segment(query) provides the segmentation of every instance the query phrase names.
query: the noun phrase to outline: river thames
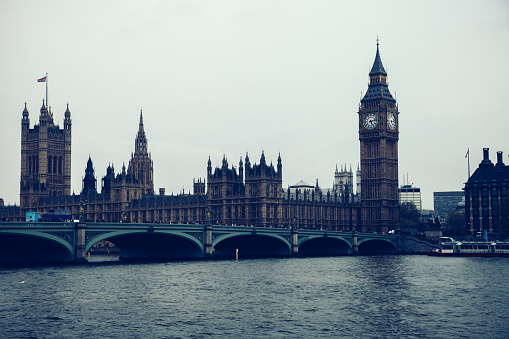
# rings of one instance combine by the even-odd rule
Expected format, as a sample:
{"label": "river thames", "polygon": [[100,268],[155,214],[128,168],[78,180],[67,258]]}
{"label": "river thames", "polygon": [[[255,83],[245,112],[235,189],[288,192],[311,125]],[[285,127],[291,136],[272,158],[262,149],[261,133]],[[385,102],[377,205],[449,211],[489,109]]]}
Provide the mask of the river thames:
{"label": "river thames", "polygon": [[[2,338],[200,338],[205,337],[238,338],[323,338],[338,337],[389,338],[509,338],[509,260],[505,258],[444,258],[404,255],[371,256],[203,261],[184,261],[161,263],[124,264],[120,263],[96,262],[81,266],[50,266],[0,269],[0,331]],[[93,261],[108,260],[108,257],[95,257]]]}

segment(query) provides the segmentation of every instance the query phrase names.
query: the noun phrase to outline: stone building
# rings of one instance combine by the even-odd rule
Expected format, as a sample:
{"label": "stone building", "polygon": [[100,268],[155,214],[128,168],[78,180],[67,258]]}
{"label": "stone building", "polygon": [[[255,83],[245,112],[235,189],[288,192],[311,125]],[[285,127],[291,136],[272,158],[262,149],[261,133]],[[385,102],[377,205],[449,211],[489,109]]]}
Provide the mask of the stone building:
{"label": "stone building", "polygon": [[70,113],[68,105],[64,115],[64,128],[54,124],[52,109],[46,106],[44,100],[40,110],[39,123],[30,128],[29,112],[26,103],[22,115],[21,128],[21,165],[20,188],[20,208],[23,215],[41,198],[66,196],[70,195],[71,177],[71,124]]}
{"label": "stone building", "polygon": [[358,113],[359,123],[360,157],[361,179],[362,231],[367,232],[371,231],[385,233],[398,227],[399,217],[398,176],[398,165],[399,113],[396,101],[392,96],[388,88],[387,74],[381,60],[377,41],[377,49],[374,63],[370,72],[368,89],[361,100]]}
{"label": "stone building", "polygon": [[497,152],[497,163],[493,164],[489,157],[489,148],[483,148],[483,159],[476,170],[471,176],[465,185],[465,210],[467,230],[472,236],[479,232],[484,233],[484,231],[509,235],[509,198],[508,194],[509,184],[509,167],[503,163],[503,152]]}
{"label": "stone building", "polygon": [[153,163],[149,152],[141,112],[138,132],[135,141],[135,148],[127,167],[123,165],[119,174],[110,164],[101,180],[101,189],[99,193],[91,156],[87,161],[81,194],[70,196],[70,133],[71,123],[69,110],[65,111],[64,130],[54,126],[50,112],[44,105],[41,109],[40,125],[36,125],[33,130],[29,130],[28,111],[24,108],[22,124],[22,166],[20,195],[22,203],[21,220],[28,210],[42,212],[52,209],[69,209],[75,219],[79,218],[87,221],[128,222],[210,223],[226,225],[249,225],[261,227],[285,227],[316,228],[336,230],[359,230],[365,232],[385,232],[398,226],[399,211],[398,198],[398,108],[395,100],[388,90],[387,75],[381,61],[377,42],[375,62],[369,74],[370,80],[368,90],[359,105],[359,133],[361,161],[356,174],[356,190],[354,194],[353,171],[345,167],[334,174],[334,188],[323,190],[317,184],[282,188],[282,160],[279,154],[275,165],[268,164],[263,151],[258,164],[251,164],[249,156],[239,160],[238,167],[230,166],[225,155],[220,166],[213,168],[209,157],[206,170],[206,180],[193,180],[193,193],[172,195],[166,195],[163,188],[155,195],[153,180]]}
{"label": "stone building", "polygon": [[251,163],[247,153],[245,159],[245,169],[241,158],[239,162],[238,172],[234,167],[228,168],[227,157],[223,157],[222,166],[212,171],[212,165],[209,157],[207,169],[207,201],[211,211],[211,221],[218,223],[220,219],[224,224],[257,225],[264,227],[268,226],[281,225],[282,221],[282,211],[281,207],[282,197],[282,166],[281,157],[278,156],[277,168],[266,163],[264,152],[262,152],[259,165]]}
{"label": "stone building", "polygon": [[356,189],[354,190],[353,172],[350,164],[350,167],[348,171],[347,166],[345,163],[345,166],[341,165],[340,170],[338,170],[337,164],[334,176],[333,192],[339,195],[344,195],[346,194],[352,196],[358,195],[360,200],[361,184],[361,175],[360,166],[357,167],[356,176]]}

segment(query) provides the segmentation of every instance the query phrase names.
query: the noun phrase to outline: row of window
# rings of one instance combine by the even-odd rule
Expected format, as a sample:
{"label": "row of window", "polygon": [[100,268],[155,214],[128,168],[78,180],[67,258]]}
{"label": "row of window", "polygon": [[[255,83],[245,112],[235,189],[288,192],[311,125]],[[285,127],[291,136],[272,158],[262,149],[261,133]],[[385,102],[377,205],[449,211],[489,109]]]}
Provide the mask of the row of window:
{"label": "row of window", "polygon": [[[47,161],[47,174],[62,174],[63,170],[63,157],[59,156],[48,156]],[[28,170],[29,174],[39,174],[39,155],[33,156],[28,156]]]}

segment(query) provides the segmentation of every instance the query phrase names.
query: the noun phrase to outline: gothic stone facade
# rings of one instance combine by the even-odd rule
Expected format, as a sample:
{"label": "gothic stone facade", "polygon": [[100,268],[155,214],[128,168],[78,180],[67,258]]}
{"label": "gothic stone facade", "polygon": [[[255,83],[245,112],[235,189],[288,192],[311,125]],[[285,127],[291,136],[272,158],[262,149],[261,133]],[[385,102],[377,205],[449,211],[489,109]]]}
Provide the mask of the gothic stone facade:
{"label": "gothic stone facade", "polygon": [[41,198],[68,196],[70,192],[71,180],[71,125],[70,112],[68,106],[64,114],[64,125],[63,129],[54,124],[51,107],[45,107],[44,100],[40,111],[39,122],[31,130],[28,110],[26,104],[22,114],[21,149],[20,205],[22,216]]}
{"label": "gothic stone facade", "polygon": [[398,172],[399,113],[397,105],[388,88],[387,75],[381,60],[377,42],[377,51],[373,66],[369,74],[370,80],[367,92],[362,99],[358,113],[359,121],[359,135],[360,145],[361,177],[362,231],[388,232],[389,230],[397,228],[399,219]]}
{"label": "gothic stone facade", "polygon": [[280,155],[276,167],[266,164],[263,152],[259,164],[251,164],[247,154],[244,165],[241,159],[238,169],[233,166],[229,167],[225,156],[220,167],[216,167],[213,172],[210,158],[207,167],[207,189],[204,180],[195,180],[193,194],[166,195],[162,188],[159,194],[143,194],[139,183],[134,176],[124,169],[120,174],[115,175],[112,166],[108,167],[107,174],[103,179],[102,193],[97,193],[92,160],[88,161],[81,195],[40,198],[34,208],[39,211],[46,211],[50,209],[70,209],[74,218],[82,217],[85,221],[130,222],[207,223],[226,225],[241,225],[261,227],[289,227],[340,230],[352,230],[354,225],[360,222],[360,204],[337,194],[328,192],[324,194],[318,186],[312,190],[304,190],[282,189],[282,163]]}
{"label": "gothic stone facade", "polygon": [[399,113],[397,105],[388,88],[387,75],[382,64],[377,43],[375,62],[369,74],[370,79],[368,90],[360,103],[359,111],[360,169],[357,174],[357,193],[361,192],[361,200],[353,198],[352,171],[344,175],[336,172],[334,188],[329,191],[322,191],[319,187],[302,189],[282,189],[282,161],[279,155],[276,167],[267,164],[263,151],[259,163],[251,164],[247,154],[244,162],[240,160],[238,168],[230,167],[225,156],[220,167],[213,169],[209,158],[206,183],[200,179],[194,182],[194,194],[165,195],[164,188],[156,196],[153,185],[153,164],[149,153],[141,114],[138,134],[135,143],[135,151],[132,155],[127,170],[124,165],[120,174],[115,174],[113,166],[109,166],[106,174],[102,179],[102,190],[98,192],[91,158],[87,165],[82,193],[78,195],[70,195],[70,114],[67,109],[62,132],[54,126],[46,108],[41,108],[41,124],[31,132],[29,128],[28,111],[23,111],[22,132],[22,152],[21,197],[22,215],[30,209],[42,212],[51,209],[70,209],[74,217],[82,216],[84,220],[107,221],[197,223],[248,225],[267,227],[292,227],[349,230],[356,228],[362,231],[386,232],[397,227],[399,216],[398,187],[398,163]]}

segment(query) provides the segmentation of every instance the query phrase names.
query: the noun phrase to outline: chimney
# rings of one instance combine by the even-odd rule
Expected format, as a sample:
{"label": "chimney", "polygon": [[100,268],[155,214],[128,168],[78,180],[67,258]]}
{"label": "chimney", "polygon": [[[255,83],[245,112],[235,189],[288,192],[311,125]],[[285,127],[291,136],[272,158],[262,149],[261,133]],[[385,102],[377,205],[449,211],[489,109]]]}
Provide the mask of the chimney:
{"label": "chimney", "polygon": [[164,196],[165,194],[165,188],[159,188],[159,195]]}
{"label": "chimney", "polygon": [[500,166],[505,166],[505,164],[503,162],[503,153],[502,151],[498,151],[497,154],[497,164],[495,165]]}
{"label": "chimney", "polygon": [[483,148],[483,159],[480,165],[481,166],[493,166],[493,164],[489,158],[489,148]]}

